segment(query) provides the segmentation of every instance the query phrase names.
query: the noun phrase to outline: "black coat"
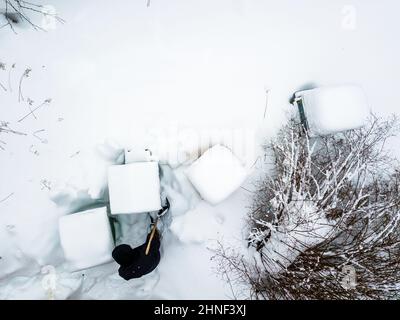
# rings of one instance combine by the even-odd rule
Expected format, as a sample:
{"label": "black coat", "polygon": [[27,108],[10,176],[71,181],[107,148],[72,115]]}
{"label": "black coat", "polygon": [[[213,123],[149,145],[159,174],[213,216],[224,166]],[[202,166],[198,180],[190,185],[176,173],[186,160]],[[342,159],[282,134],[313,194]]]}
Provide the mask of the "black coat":
{"label": "black coat", "polygon": [[113,250],[112,255],[114,259],[120,266],[119,271],[119,275],[126,280],[129,280],[135,278],[139,278],[153,271],[158,265],[160,261],[160,240],[158,231],[156,231],[152,240],[149,252],[147,256],[145,254],[146,247],[149,240],[150,234],[148,235],[145,243],[140,246],[133,249],[127,244],[123,244],[118,246]]}

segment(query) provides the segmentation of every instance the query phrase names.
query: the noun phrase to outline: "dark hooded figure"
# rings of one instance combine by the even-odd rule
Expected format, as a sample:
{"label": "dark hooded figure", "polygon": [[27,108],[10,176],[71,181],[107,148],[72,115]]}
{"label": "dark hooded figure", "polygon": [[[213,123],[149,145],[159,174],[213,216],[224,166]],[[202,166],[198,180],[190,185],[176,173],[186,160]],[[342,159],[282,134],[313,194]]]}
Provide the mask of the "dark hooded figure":
{"label": "dark hooded figure", "polygon": [[[157,228],[157,223],[159,219],[169,211],[170,204],[167,198],[166,200],[166,204],[157,214],[157,219],[154,223],[154,219],[150,216],[152,223],[152,231],[148,235],[145,243],[140,246],[133,249],[128,244],[122,244],[116,247],[112,252],[112,256],[117,263],[120,264],[119,275],[126,280],[129,280],[135,278],[139,278],[153,271],[158,265],[160,261],[160,234]],[[147,248],[149,252],[146,252]]]}
{"label": "dark hooded figure", "polygon": [[127,244],[123,244],[118,246],[113,250],[112,255],[114,259],[120,266],[119,271],[119,275],[126,280],[129,280],[135,278],[139,278],[153,271],[158,265],[160,261],[160,238],[158,230],[156,230],[153,238],[151,244],[150,249],[147,256],[145,253],[146,249],[150,236],[150,234],[148,235],[145,243],[140,246],[133,249]]}

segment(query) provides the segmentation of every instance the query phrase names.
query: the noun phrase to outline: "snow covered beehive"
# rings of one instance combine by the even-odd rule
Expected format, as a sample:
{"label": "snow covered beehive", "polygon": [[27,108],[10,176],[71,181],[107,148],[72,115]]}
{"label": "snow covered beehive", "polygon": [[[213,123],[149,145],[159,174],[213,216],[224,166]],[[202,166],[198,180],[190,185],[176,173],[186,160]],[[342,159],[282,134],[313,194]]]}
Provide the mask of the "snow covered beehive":
{"label": "snow covered beehive", "polygon": [[73,271],[81,270],[109,262],[112,260],[111,253],[114,247],[110,224],[108,219],[106,207],[102,207],[64,216],[59,219],[59,232],[61,245],[63,249],[65,258],[69,268]]}
{"label": "snow covered beehive", "polygon": [[362,127],[365,123],[369,115],[369,110],[365,93],[360,87],[352,85],[346,86],[333,86],[317,88],[309,90],[301,91],[295,93],[295,100],[299,106],[299,110],[302,121],[308,129],[310,136],[326,135]]}
{"label": "snow covered beehive", "polygon": [[238,188],[239,188],[247,176],[247,172],[242,164],[236,156],[227,148],[220,145],[216,145],[208,150],[190,166],[186,173],[187,177],[200,194],[202,198],[212,204],[217,204],[225,199]]}
{"label": "snow covered beehive", "polygon": [[112,214],[125,214],[140,213],[161,210],[160,188],[159,169],[158,162],[152,161],[150,162],[135,162],[123,165],[116,165],[109,167],[108,173],[108,177],[110,204]]}

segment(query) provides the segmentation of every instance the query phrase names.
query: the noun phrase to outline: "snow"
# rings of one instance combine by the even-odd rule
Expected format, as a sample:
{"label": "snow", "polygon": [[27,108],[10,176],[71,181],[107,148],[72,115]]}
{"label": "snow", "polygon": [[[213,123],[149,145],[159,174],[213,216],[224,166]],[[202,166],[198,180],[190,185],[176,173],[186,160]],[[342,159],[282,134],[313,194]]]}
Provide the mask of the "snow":
{"label": "snow", "polygon": [[70,270],[73,271],[84,269],[112,261],[111,253],[114,247],[110,225],[107,214],[107,207],[102,207],[60,217],[59,224],[60,242],[64,252],[64,256]]}
{"label": "snow", "polygon": [[370,113],[370,109],[368,105],[366,94],[361,87],[352,85],[340,86],[328,86],[297,92],[296,97],[301,99],[310,134],[314,136],[331,134],[343,131],[359,128],[365,125]]}
{"label": "snow", "polygon": [[247,176],[247,173],[244,167],[238,158],[227,148],[217,144],[208,150],[197,160],[191,165],[186,174],[191,182],[195,187],[202,197],[204,199],[212,204],[216,204],[224,200],[232,193],[239,188]]}
{"label": "snow", "polygon": [[135,162],[130,164],[110,166],[108,170],[108,184],[111,210],[112,214],[123,214],[140,213],[161,210],[160,187],[160,183],[158,162],[152,161],[150,162]]}
{"label": "snow", "polygon": [[221,226],[224,221],[224,217],[218,215],[208,209],[206,203],[202,202],[193,209],[188,211],[184,214],[173,219],[170,229],[175,236],[183,243],[202,243],[208,240],[215,240],[220,233]]}
{"label": "snow", "polygon": [[[135,299],[158,298],[183,299],[223,299],[233,297],[230,288],[215,272],[208,240],[201,243],[183,243],[167,227],[164,232],[161,263],[155,272],[143,278],[127,282],[117,276],[118,265],[113,262],[71,274],[63,268],[63,256],[58,233],[58,218],[94,203],[107,204],[107,169],[112,164],[123,164],[123,149],[143,144],[157,154],[162,168],[161,185],[171,202],[170,219],[175,219],[196,208],[208,218],[214,214],[224,217],[219,233],[231,246],[245,249],[245,222],[251,186],[248,182],[216,206],[205,206],[183,172],[186,166],[211,145],[226,144],[249,168],[257,158],[254,147],[273,135],[286,118],[286,111],[295,109],[288,102],[294,92],[312,87],[350,83],[359,84],[366,91],[371,109],[383,116],[398,111],[398,95],[396,90],[400,85],[400,47],[396,41],[400,23],[398,16],[400,4],[397,0],[314,1],[310,0],[255,1],[233,0],[210,1],[152,0],[149,8],[144,1],[121,0],[116,7],[104,0],[71,1],[51,0],[51,4],[67,22],[46,33],[18,27],[16,36],[7,28],[0,29],[0,60],[8,68],[15,63],[11,73],[12,92],[0,89],[0,120],[10,122],[10,127],[27,135],[0,132],[0,145],[5,147],[0,153],[0,299],[47,299],[42,283],[42,268],[47,265],[55,265],[57,280],[56,299]],[[133,246],[143,243],[149,222],[147,215],[117,216],[123,227],[119,240]],[[28,66],[32,69],[30,77],[24,80],[24,95],[38,103],[51,97],[53,101],[19,123],[17,122],[30,111],[26,103],[18,103],[18,79]],[[343,24],[345,7],[356,10],[355,26]],[[238,148],[226,142],[221,133],[232,133]],[[8,74],[0,69],[0,83],[7,85]],[[393,149],[399,155],[398,140],[394,140]],[[270,90],[266,110],[266,90]],[[219,238],[216,233],[205,238]]]}
{"label": "snow", "polygon": [[[200,199],[192,198],[189,211],[182,206],[171,205],[172,220],[169,230],[163,234],[162,257],[158,270],[160,278],[154,289],[155,298],[166,299],[232,299],[234,296],[229,286],[220,274],[216,273],[216,267],[213,263],[214,250],[218,247],[218,243],[223,243],[242,251],[246,246],[243,239],[245,235],[244,218],[247,203],[243,194],[234,193],[228,201],[224,201],[215,207]],[[185,185],[185,175],[179,171],[173,179],[180,182],[180,186]],[[189,184],[183,195],[193,194]],[[170,276],[178,269],[179,276]],[[176,225],[183,226],[181,230],[177,230]]]}
{"label": "snow", "polygon": [[[104,198],[107,193],[108,167],[117,164],[122,164],[124,160],[124,153],[122,148],[114,141],[109,140],[72,153],[69,157],[72,164],[64,169],[65,174],[69,178],[65,179],[61,170],[58,179],[53,179],[51,188],[51,196],[58,205],[71,207],[73,200],[79,198],[86,197],[90,199],[99,199]],[[75,201],[80,205],[81,201]],[[81,194],[77,196],[77,192]],[[70,212],[74,211],[73,208]],[[84,195],[81,193],[87,193]]]}

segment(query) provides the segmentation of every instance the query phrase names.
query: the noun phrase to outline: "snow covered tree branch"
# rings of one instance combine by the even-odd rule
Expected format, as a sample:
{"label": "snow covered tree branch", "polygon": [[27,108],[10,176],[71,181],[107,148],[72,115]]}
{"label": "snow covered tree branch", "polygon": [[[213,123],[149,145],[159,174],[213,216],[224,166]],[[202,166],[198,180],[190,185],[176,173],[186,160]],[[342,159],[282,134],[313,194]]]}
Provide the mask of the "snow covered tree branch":
{"label": "snow covered tree branch", "polygon": [[32,19],[32,15],[36,15],[42,17],[49,17],[54,19],[59,22],[63,23],[65,21],[56,14],[55,12],[50,12],[46,6],[28,1],[20,0],[3,0],[3,4],[2,13],[5,19],[5,23],[0,26],[0,28],[6,27],[10,27],[13,32],[16,34],[15,25],[23,22],[27,23],[29,26],[36,30],[44,30],[41,26]]}
{"label": "snow covered tree branch", "polygon": [[[248,244],[256,249],[256,260],[244,262],[243,258],[230,256],[220,252],[221,257],[237,266],[245,264],[247,269],[235,270],[236,274],[245,274],[252,288],[254,297],[273,299],[369,299],[395,298],[399,289],[400,277],[400,230],[400,170],[396,159],[384,148],[388,138],[395,136],[399,129],[398,119],[394,116],[386,121],[372,115],[368,125],[360,129],[310,139],[299,124],[293,119],[281,130],[276,139],[267,145],[265,151],[271,155],[275,163],[275,171],[261,182],[255,197],[249,219],[251,228]],[[346,287],[343,283],[347,266],[353,268],[356,275],[354,287]]]}

